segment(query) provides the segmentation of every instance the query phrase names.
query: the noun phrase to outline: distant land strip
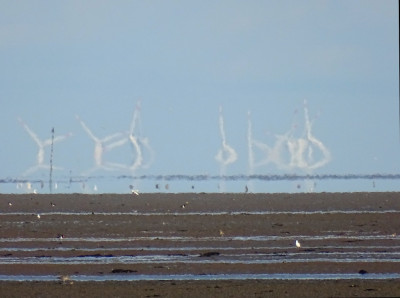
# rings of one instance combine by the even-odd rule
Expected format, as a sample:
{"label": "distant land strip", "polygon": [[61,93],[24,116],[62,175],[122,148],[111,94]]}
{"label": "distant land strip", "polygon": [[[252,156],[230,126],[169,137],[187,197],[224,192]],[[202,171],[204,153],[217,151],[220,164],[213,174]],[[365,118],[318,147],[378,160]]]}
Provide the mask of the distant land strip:
{"label": "distant land strip", "polygon": [[[395,180],[400,179],[400,174],[326,174],[304,175],[293,174],[269,175],[260,175],[256,174],[252,175],[239,174],[235,175],[213,175],[201,174],[197,175],[177,174],[173,174],[171,175],[140,175],[136,176],[132,175],[113,175],[107,176],[103,175],[97,176],[73,176],[69,177],[63,176],[53,178],[59,183],[73,183],[86,182],[92,180],[103,180],[105,179],[120,180],[130,179],[141,180],[172,181],[204,181],[213,180],[236,181],[250,181],[254,180],[267,181],[286,181],[309,180],[350,180],[354,179],[375,180]],[[37,178],[8,178],[0,179],[0,183],[6,184],[9,183],[24,183],[29,182],[34,183],[43,181],[43,179]]]}

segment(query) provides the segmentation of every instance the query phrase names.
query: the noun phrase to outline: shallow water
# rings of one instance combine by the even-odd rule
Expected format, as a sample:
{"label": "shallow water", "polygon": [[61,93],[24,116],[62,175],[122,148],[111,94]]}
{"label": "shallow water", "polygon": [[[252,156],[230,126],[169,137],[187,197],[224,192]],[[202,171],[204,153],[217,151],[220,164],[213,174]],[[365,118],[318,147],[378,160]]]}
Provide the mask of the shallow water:
{"label": "shallow water", "polygon": [[[308,215],[319,214],[324,215],[333,214],[331,215],[340,214],[387,214],[391,213],[400,215],[400,210],[389,209],[391,210],[329,210],[307,211],[238,211],[216,212],[140,212],[136,211],[128,212],[46,212],[40,213],[40,216],[90,216],[94,215],[111,216],[210,216],[233,215],[291,215],[289,214],[298,215]],[[36,217],[37,215],[30,212],[0,212],[0,216],[32,216]]]}
{"label": "shallow water", "polygon": [[[82,282],[95,281],[99,282],[110,281],[176,281],[197,280],[202,281],[225,280],[360,280],[383,280],[400,279],[400,273],[369,274],[361,274],[356,274],[219,274],[197,275],[192,274],[172,275],[152,275],[130,274],[95,275],[70,275],[67,282]],[[0,281],[18,281],[22,282],[31,281],[41,281],[52,282],[57,281],[61,282],[60,276],[54,275],[0,275]]]}

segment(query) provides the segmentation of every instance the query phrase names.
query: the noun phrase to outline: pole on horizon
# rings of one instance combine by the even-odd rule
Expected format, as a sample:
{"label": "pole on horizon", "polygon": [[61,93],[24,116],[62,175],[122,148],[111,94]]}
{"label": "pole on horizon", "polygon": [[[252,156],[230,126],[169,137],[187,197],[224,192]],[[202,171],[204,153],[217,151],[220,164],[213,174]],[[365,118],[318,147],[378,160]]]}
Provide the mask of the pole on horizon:
{"label": "pole on horizon", "polygon": [[50,168],[49,185],[49,190],[51,194],[52,192],[52,178],[53,162],[53,151],[54,135],[54,127],[53,127],[51,132],[52,132],[51,146],[50,161]]}

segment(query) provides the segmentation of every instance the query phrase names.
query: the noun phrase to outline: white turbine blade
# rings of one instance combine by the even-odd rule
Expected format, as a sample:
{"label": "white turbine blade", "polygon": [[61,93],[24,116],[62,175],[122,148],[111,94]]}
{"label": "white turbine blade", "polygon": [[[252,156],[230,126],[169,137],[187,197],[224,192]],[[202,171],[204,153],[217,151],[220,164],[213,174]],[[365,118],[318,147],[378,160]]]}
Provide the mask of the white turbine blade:
{"label": "white turbine blade", "polygon": [[48,145],[47,142],[49,141],[51,145],[52,140],[53,142],[54,143],[59,142],[64,140],[72,136],[74,134],[70,133],[69,133],[67,134],[55,137],[53,140],[49,139],[45,141],[46,143],[46,145]]}
{"label": "white turbine blade", "polygon": [[104,147],[104,151],[109,151],[117,147],[124,145],[128,140],[127,138],[123,138],[123,139],[114,142],[105,146]]}
{"label": "white turbine blade", "polygon": [[236,161],[237,159],[237,154],[235,150],[231,147],[229,145],[225,144],[222,149],[221,148],[215,158],[219,162],[224,166],[228,165]]}
{"label": "white turbine blade", "polygon": [[[142,163],[141,167],[144,168],[148,168],[153,162],[155,158],[155,153],[153,149],[150,145],[148,138],[144,138],[142,137],[138,139],[138,141],[140,146],[145,149],[145,150],[148,154],[149,158],[146,158],[149,160],[144,164]],[[143,151],[144,150],[140,151],[143,152]]]}
{"label": "white turbine blade", "polygon": [[223,166],[225,166],[234,162],[237,160],[237,154],[235,150],[230,146],[228,145],[226,141],[226,137],[224,129],[224,121],[222,113],[222,106],[220,106],[219,111],[219,125],[220,133],[222,140],[222,149],[220,149],[215,157],[216,160]]}
{"label": "white turbine blade", "polygon": [[142,156],[142,152],[137,140],[133,135],[130,135],[129,137],[133,147],[134,148],[136,152],[136,156],[135,160],[131,166],[130,167],[131,170],[133,171],[140,167],[142,164],[142,160],[143,160]]}
{"label": "white turbine blade", "polygon": [[119,170],[123,169],[126,170],[127,168],[127,166],[123,164],[110,162],[105,162],[103,168],[107,170]]}
{"label": "white turbine blade", "polygon": [[[331,160],[331,156],[330,151],[326,148],[322,142],[313,136],[311,131],[312,129],[312,125],[309,119],[308,109],[307,107],[307,103],[308,102],[304,101],[304,113],[305,117],[306,135],[309,142],[317,147],[322,153],[323,157],[320,161],[316,162],[313,164],[309,165],[310,170],[311,169],[315,169],[323,166],[329,162]],[[308,155],[311,155],[313,151],[311,150]]]}
{"label": "white turbine blade", "polygon": [[251,117],[251,113],[252,112],[248,111],[248,127],[247,136],[248,154],[249,172],[250,175],[254,173],[254,158],[253,145],[252,128]]}
{"label": "white turbine blade", "polygon": [[129,131],[131,135],[134,134],[136,127],[137,122],[139,122],[140,113],[141,107],[141,101],[138,101],[138,102],[135,108],[133,115],[132,121],[130,127],[130,131]]}
{"label": "white turbine blade", "polygon": [[83,119],[82,121],[78,115],[76,115],[76,119],[78,120],[85,131],[89,136],[90,138],[96,142],[100,140],[92,133],[92,132],[83,121]]}
{"label": "white turbine blade", "polygon": [[23,127],[31,137],[37,144],[40,148],[42,145],[42,143],[38,137],[28,126],[21,118],[18,118],[18,120]]}
{"label": "white turbine blade", "polygon": [[101,142],[108,142],[116,138],[121,138],[126,136],[127,135],[121,132],[117,132],[119,133],[115,133],[111,135],[105,137],[101,139]]}

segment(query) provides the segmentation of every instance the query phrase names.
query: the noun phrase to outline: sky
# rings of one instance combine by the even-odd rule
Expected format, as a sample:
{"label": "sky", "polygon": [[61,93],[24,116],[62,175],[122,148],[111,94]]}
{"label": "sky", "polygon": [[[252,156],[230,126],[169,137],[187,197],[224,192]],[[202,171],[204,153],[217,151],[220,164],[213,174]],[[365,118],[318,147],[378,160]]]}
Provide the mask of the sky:
{"label": "sky", "polygon": [[[118,179],[122,176],[205,175],[209,177],[223,175],[345,175],[400,174],[398,1],[336,1],[100,1],[0,1],[0,164],[0,192],[129,192],[131,188],[143,191],[223,191],[242,192],[247,187],[256,192],[343,191],[399,191],[398,179],[362,179],[253,181],[211,178],[198,181],[171,179]],[[44,143],[43,156],[38,162],[39,146],[29,134],[28,128]],[[95,144],[89,134],[89,129],[94,136],[107,141],[98,146],[95,161]],[[53,154],[51,142],[54,127]]]}

